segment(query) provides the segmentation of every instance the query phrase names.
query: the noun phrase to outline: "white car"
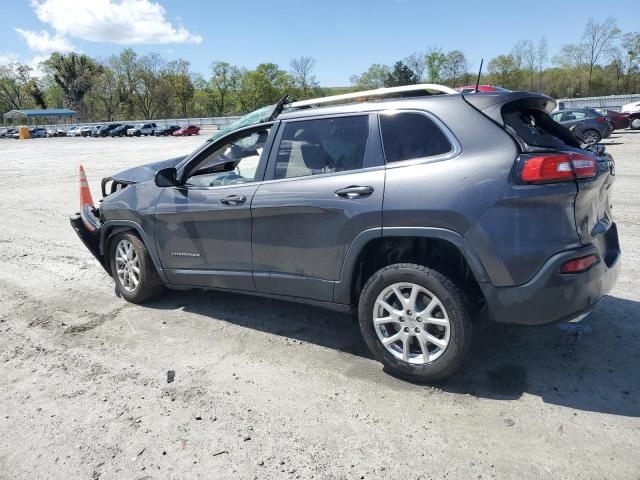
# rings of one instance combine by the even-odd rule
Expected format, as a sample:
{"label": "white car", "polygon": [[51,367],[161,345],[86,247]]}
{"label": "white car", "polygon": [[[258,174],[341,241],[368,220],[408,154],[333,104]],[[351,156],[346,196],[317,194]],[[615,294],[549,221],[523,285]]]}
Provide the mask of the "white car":
{"label": "white car", "polygon": [[640,129],[640,102],[634,102],[622,106],[621,112],[626,113],[630,114],[629,118],[630,122],[630,128],[636,130]]}
{"label": "white car", "polygon": [[72,137],[79,136],[81,135],[81,131],[80,127],[76,126],[69,129],[66,134],[67,137]]}

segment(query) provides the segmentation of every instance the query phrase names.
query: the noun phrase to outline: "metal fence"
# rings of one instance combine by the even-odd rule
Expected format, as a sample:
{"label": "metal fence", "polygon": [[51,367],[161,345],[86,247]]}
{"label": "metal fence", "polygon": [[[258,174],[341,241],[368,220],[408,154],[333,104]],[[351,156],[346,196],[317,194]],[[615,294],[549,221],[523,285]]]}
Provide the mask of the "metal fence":
{"label": "metal fence", "polygon": [[557,99],[558,107],[562,109],[571,108],[605,108],[616,111],[620,111],[623,105],[640,101],[640,94],[630,94],[626,95],[616,95],[596,97],[570,98]]}
{"label": "metal fence", "polygon": [[192,118],[159,119],[143,120],[116,120],[109,122],[79,122],[71,120],[63,123],[47,123],[34,119],[22,124],[27,124],[31,126],[41,126],[49,128],[61,128],[73,125],[84,126],[89,126],[100,125],[108,123],[115,123],[136,125],[142,123],[156,123],[157,127],[162,127],[172,125],[184,126],[191,125],[196,125],[202,127],[210,127],[215,129],[219,129],[231,123],[240,118],[239,116],[231,116],[227,117],[214,117]]}

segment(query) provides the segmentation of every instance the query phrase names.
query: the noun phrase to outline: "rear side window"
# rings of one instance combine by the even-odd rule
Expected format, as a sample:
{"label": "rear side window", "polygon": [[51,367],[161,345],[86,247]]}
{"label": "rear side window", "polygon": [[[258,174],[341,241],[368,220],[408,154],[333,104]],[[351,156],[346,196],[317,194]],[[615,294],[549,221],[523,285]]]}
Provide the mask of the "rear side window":
{"label": "rear side window", "polygon": [[450,142],[446,136],[433,120],[423,114],[410,112],[392,112],[380,114],[380,123],[385,156],[388,163],[440,155],[450,152],[453,148]]}
{"label": "rear side window", "polygon": [[363,168],[369,129],[369,120],[367,115],[289,122],[285,125],[277,156],[274,178],[280,179],[346,171]]}
{"label": "rear side window", "polygon": [[568,147],[579,148],[580,145],[575,137],[568,129],[556,122],[545,111],[523,105],[519,105],[514,102],[503,107],[502,112],[503,120],[507,128],[527,145],[558,150],[562,150]]}

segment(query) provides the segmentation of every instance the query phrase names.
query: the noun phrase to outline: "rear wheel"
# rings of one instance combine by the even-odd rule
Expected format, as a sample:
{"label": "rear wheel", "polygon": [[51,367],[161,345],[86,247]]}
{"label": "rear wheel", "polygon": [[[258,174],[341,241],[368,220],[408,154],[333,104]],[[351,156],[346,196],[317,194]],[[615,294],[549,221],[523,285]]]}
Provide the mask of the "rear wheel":
{"label": "rear wheel", "polygon": [[134,303],[141,303],[150,300],[160,294],[163,289],[161,281],[145,246],[138,237],[130,233],[117,234],[111,243],[111,270],[118,292],[128,301]]}
{"label": "rear wheel", "polygon": [[583,132],[582,136],[585,143],[590,145],[598,143],[601,139],[601,135],[596,130],[590,129]]}
{"label": "rear wheel", "polygon": [[630,128],[636,130],[640,129],[640,118],[632,118],[630,122]]}
{"label": "rear wheel", "polygon": [[369,348],[375,357],[392,373],[414,381],[431,382],[441,380],[451,375],[460,368],[469,352],[472,328],[464,296],[457,286],[449,279],[437,271],[415,264],[394,264],[381,269],[370,278],[361,293],[358,311],[360,329]]}

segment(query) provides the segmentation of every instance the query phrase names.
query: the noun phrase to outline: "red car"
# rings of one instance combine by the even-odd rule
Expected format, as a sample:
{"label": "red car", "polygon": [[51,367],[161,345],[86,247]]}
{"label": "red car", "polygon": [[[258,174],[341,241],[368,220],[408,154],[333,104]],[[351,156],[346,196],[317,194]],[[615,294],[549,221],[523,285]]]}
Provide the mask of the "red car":
{"label": "red car", "polygon": [[175,131],[172,135],[175,136],[183,136],[198,135],[200,130],[200,127],[193,125],[188,125],[190,126],[183,127]]}
{"label": "red car", "polygon": [[[483,92],[509,92],[510,90],[501,87],[490,85],[478,85],[478,91]],[[476,85],[466,86],[454,88],[459,92],[464,93],[468,93],[476,91]]]}
{"label": "red car", "polygon": [[623,113],[611,110],[605,109],[600,109],[599,111],[609,117],[613,124],[614,130],[623,129],[628,128],[630,124],[629,113]]}

